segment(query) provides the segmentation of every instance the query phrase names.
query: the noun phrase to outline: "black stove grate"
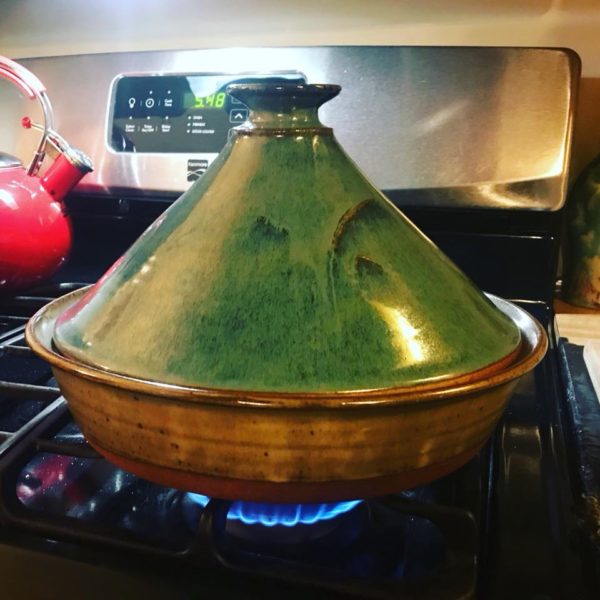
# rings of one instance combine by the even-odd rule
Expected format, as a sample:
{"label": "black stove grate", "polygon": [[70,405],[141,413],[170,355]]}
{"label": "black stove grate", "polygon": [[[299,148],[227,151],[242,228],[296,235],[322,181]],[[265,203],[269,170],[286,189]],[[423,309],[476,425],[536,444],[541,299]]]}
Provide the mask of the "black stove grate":
{"label": "black stove grate", "polygon": [[0,319],[0,456],[57,406],[60,391],[51,375],[50,367],[41,361],[36,359],[24,340],[24,333],[27,321],[31,314],[58,295],[79,287],[78,283],[41,288],[38,294],[5,298],[2,303],[3,310]]}

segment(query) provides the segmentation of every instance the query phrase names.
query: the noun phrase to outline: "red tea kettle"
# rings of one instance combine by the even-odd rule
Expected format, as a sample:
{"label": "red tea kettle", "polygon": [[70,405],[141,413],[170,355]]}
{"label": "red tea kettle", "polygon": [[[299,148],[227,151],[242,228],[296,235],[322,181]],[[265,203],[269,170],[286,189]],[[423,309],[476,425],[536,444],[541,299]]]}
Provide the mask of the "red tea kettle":
{"label": "red tea kettle", "polygon": [[[53,130],[53,113],[45,88],[38,78],[22,66],[0,55],[0,76],[14,83],[31,99],[37,99],[41,106],[44,119],[43,126],[32,123],[28,117],[22,118],[23,127],[40,130],[43,134],[30,165],[25,169],[19,159],[0,151],[0,293],[11,292],[28,287],[49,277],[64,263],[70,250],[72,237],[71,226],[62,201],[65,196],[85,174],[93,170],[91,160],[82,152],[72,147]],[[37,174],[43,162],[48,142],[58,151],[58,155],[41,178]]]}

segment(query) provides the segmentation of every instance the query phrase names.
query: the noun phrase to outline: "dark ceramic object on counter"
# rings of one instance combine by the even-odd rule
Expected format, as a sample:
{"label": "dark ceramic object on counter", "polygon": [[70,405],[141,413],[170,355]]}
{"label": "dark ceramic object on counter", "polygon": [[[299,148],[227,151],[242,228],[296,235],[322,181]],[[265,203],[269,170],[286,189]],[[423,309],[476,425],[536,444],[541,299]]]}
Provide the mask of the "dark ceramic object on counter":
{"label": "dark ceramic object on counter", "polygon": [[569,303],[582,307],[600,309],[600,155],[580,175],[568,197],[567,208],[567,236],[566,240],[562,297]]}
{"label": "dark ceramic object on counter", "polygon": [[338,86],[283,84],[241,84],[230,91],[250,108],[250,121],[241,128],[201,179],[155,223],[94,287],[51,303],[30,322],[27,335],[32,348],[53,364],[58,381],[89,441],[114,462],[151,479],[220,497],[288,501],[323,501],[377,495],[420,484],[453,470],[473,456],[490,435],[519,377],[539,362],[547,346],[544,332],[530,316],[507,302],[487,297],[361,174],[317,116],[317,107],[340,92]]}

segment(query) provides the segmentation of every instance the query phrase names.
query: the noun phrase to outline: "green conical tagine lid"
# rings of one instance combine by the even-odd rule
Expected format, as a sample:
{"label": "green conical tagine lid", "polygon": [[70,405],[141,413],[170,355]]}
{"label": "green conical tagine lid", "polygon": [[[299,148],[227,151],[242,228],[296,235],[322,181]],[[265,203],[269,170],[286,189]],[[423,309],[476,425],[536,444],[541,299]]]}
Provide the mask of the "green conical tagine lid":
{"label": "green conical tagine lid", "polygon": [[230,87],[230,93],[250,107],[250,116],[201,179],[162,215],[84,297],[58,319],[53,342],[62,353],[81,362],[127,376],[194,387],[277,392],[332,392],[409,386],[471,373],[505,359],[520,346],[520,331],[461,271],[367,180],[339,146],[330,129],[318,122],[317,108],[340,92],[338,85],[242,84]]}

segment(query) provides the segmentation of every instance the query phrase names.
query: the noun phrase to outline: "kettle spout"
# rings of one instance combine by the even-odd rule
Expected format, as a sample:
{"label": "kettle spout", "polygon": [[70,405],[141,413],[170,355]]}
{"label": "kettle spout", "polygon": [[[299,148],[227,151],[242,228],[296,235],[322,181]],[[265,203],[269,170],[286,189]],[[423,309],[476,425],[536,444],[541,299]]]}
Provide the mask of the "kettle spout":
{"label": "kettle spout", "polygon": [[66,152],[61,153],[47,170],[41,180],[41,184],[47,192],[57,200],[62,200],[67,194],[82,178],[85,175],[93,170],[93,165],[90,159],[82,152],[73,148],[69,148]]}

